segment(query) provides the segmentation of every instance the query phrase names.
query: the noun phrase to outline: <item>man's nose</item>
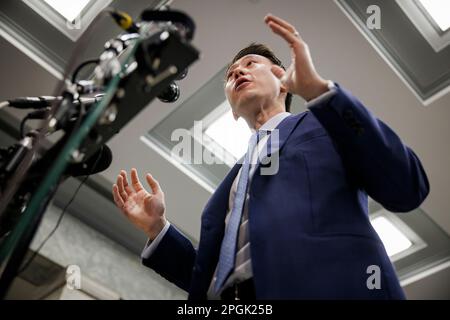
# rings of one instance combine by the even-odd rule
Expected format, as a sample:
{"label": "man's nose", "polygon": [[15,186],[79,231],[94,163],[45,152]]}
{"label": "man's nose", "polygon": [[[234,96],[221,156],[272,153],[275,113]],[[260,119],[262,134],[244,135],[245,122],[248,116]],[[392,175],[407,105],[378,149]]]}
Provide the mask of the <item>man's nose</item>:
{"label": "man's nose", "polygon": [[237,79],[241,76],[246,74],[247,72],[248,71],[243,68],[239,67],[238,66],[235,70],[234,75],[235,79]]}

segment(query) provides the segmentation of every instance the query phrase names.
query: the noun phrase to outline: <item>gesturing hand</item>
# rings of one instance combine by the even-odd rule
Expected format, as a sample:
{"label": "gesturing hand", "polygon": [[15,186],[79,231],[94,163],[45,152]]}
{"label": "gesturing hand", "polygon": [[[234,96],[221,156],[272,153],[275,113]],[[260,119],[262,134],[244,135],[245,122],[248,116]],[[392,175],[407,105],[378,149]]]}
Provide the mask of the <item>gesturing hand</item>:
{"label": "gesturing hand", "polygon": [[285,72],[280,66],[273,66],[272,71],[282,82],[292,94],[296,94],[301,96],[307,101],[311,100],[329,90],[327,81],[320,77],[313,64],[308,46],[302,39],[297,31],[291,24],[280,18],[268,13],[264,19],[265,23],[270,27],[272,31],[280,36],[287,42],[291,49],[292,63]]}
{"label": "gesturing hand", "polygon": [[137,171],[133,168],[131,171],[131,182],[132,188],[128,183],[126,170],[121,170],[120,174],[117,178],[117,183],[113,185],[113,196],[116,205],[134,225],[145,232],[152,241],[163,228],[166,222],[165,213],[165,207],[164,194],[160,187],[158,181],[153,178],[151,174],[146,174],[146,179],[152,190],[150,194],[142,185],[139,180]]}

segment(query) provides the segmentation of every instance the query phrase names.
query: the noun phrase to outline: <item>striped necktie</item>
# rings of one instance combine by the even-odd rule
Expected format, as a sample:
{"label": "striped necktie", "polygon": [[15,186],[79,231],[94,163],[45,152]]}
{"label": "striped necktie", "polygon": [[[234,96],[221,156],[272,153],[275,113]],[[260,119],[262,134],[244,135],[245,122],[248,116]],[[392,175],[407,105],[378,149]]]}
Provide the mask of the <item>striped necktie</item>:
{"label": "striped necktie", "polygon": [[[251,252],[250,254],[249,235],[249,219],[248,215],[249,211],[244,202],[242,217],[239,228],[238,234],[238,238],[236,248],[236,253],[235,264],[233,273],[240,272],[242,277],[244,272],[245,276],[247,276],[245,269],[252,267],[249,265]],[[262,150],[258,146],[258,154],[260,151],[262,156],[270,155],[271,145],[271,140],[268,138],[267,142]],[[259,131],[263,133],[259,135],[258,143],[263,139],[265,135],[270,135],[271,131],[261,131]],[[249,181],[251,181],[251,174],[254,169],[250,169]]]}
{"label": "striped necktie", "polygon": [[250,166],[252,155],[261,135],[267,132],[264,131],[259,131],[253,134],[250,139],[247,152],[245,156],[240,175],[234,200],[233,206],[222,243],[221,248],[217,270],[217,278],[214,286],[214,290],[217,294],[223,285],[228,276],[234,267],[235,261],[237,237],[241,220],[243,208],[247,191],[248,185]]}

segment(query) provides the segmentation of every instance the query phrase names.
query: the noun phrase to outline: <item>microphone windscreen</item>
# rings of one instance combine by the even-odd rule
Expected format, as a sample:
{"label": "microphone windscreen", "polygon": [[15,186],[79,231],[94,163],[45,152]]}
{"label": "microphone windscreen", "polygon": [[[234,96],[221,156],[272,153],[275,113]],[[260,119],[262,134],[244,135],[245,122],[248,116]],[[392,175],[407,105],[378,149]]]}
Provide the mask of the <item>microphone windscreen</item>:
{"label": "microphone windscreen", "polygon": [[157,97],[161,102],[167,103],[171,103],[177,101],[180,95],[180,91],[179,87],[175,82],[171,82]]}
{"label": "microphone windscreen", "polygon": [[112,161],[112,153],[110,148],[106,145],[102,145],[97,152],[93,154],[86,160],[80,163],[72,164],[68,166],[65,173],[68,175],[75,177],[89,175],[98,173],[103,171],[107,169],[110,165]]}

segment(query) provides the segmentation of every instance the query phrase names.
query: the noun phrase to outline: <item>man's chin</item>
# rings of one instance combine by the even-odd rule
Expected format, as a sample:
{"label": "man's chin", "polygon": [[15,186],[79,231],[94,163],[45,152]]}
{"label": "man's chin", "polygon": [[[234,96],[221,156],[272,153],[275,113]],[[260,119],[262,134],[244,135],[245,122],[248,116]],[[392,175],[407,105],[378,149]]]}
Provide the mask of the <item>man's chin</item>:
{"label": "man's chin", "polygon": [[245,106],[254,101],[257,96],[257,94],[256,93],[249,90],[243,90],[241,93],[240,91],[236,100],[236,105],[241,106]]}

